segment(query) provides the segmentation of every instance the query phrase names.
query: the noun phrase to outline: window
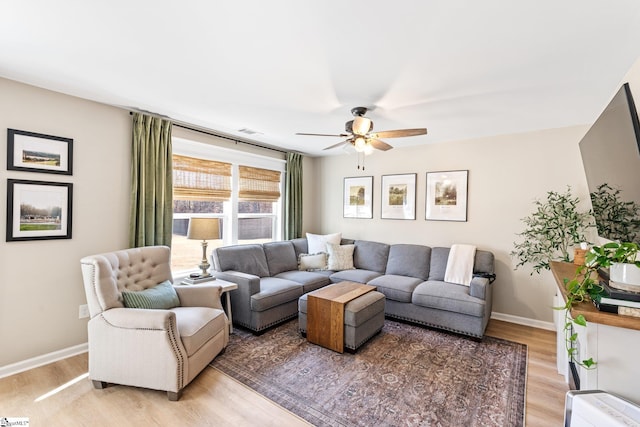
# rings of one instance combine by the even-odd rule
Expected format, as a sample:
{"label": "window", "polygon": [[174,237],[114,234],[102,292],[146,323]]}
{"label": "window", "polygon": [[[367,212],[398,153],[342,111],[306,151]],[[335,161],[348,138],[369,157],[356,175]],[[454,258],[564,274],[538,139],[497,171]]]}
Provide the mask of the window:
{"label": "window", "polygon": [[231,244],[262,243],[281,239],[282,227],[282,212],[281,193],[285,161],[244,153],[180,139],[174,137],[173,144],[174,210],[172,248],[172,269],[175,273],[191,271],[196,271],[202,257],[201,241],[186,240],[189,219],[194,216],[219,218],[221,234],[220,240],[208,241],[207,255],[213,248]]}

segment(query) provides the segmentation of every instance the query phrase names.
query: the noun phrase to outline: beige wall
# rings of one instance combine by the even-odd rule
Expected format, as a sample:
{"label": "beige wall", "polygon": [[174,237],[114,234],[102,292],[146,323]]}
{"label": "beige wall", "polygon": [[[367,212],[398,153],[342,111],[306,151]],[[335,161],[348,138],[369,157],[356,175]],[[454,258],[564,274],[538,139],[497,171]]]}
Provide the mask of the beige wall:
{"label": "beige wall", "polygon": [[[78,306],[86,303],[78,260],[87,254],[123,248],[127,243],[129,199],[131,118],[126,111],[7,80],[0,79],[0,175],[0,200],[5,204],[8,178],[73,183],[73,216],[72,240],[5,242],[4,235],[0,240],[0,359],[1,366],[82,344],[87,342],[86,319],[78,319]],[[74,142],[73,176],[10,171],[6,170],[6,148],[7,128],[11,128],[71,138]],[[6,207],[0,207],[2,228],[4,233],[6,218]]]}
{"label": "beige wall", "polygon": [[[394,243],[412,243],[433,246],[449,246],[454,243],[468,243],[495,252],[497,279],[495,283],[494,312],[547,322],[552,322],[552,297],[555,291],[553,279],[549,272],[533,276],[521,269],[514,271],[514,263],[509,255],[518,234],[524,228],[520,219],[531,213],[534,199],[546,197],[547,190],[564,191],[569,184],[577,195],[586,198],[588,194],[577,143],[587,130],[586,126],[567,128],[407,148],[397,148],[384,153],[378,152],[366,158],[366,169],[364,173],[356,170],[356,155],[342,155],[320,159],[318,177],[321,189],[319,209],[320,225],[316,232],[328,233],[341,231],[346,237]],[[426,171],[456,170],[469,169],[468,222],[425,221]],[[417,217],[416,221],[380,219],[381,205],[381,174],[417,173]],[[342,213],[342,186],[344,177],[374,175],[373,219],[344,219]]]}

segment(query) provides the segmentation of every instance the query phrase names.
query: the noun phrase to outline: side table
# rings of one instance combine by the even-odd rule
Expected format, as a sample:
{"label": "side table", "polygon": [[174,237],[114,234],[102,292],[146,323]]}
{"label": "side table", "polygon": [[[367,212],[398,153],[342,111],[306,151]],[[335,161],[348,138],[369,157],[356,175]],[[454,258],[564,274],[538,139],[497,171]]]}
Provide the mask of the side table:
{"label": "side table", "polygon": [[[232,316],[230,295],[229,292],[238,288],[238,285],[235,283],[226,281],[221,279],[217,279],[213,275],[210,279],[198,283],[216,284],[222,286],[222,295],[226,294],[226,308],[225,313],[229,321],[229,334],[233,333],[233,329]],[[197,286],[197,284],[192,284],[184,280],[181,283],[182,285]]]}

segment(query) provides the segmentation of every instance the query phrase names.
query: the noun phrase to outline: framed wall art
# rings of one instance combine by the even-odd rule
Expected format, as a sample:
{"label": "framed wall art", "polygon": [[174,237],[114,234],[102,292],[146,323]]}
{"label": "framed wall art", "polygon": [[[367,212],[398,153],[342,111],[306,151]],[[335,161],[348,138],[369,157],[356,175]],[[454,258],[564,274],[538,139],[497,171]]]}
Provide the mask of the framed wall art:
{"label": "framed wall art", "polygon": [[416,173],[410,174],[383,175],[381,189],[381,203],[382,207],[381,214],[381,218],[386,219],[399,219],[416,220]]}
{"label": "framed wall art", "polygon": [[73,139],[42,134],[13,129],[8,129],[7,142],[7,169],[11,170],[57,174],[72,175],[73,155]]}
{"label": "framed wall art", "polygon": [[467,202],[468,170],[453,171],[427,172],[426,179],[426,220],[432,220],[455,221],[467,221]]}
{"label": "framed wall art", "polygon": [[372,204],[373,188],[373,176],[368,176],[364,177],[350,177],[344,178],[343,207],[343,218],[362,218],[371,219],[373,216]]}
{"label": "framed wall art", "polygon": [[72,235],[72,194],[73,184],[68,183],[7,179],[7,212],[6,241],[46,240],[55,239],[70,239]]}

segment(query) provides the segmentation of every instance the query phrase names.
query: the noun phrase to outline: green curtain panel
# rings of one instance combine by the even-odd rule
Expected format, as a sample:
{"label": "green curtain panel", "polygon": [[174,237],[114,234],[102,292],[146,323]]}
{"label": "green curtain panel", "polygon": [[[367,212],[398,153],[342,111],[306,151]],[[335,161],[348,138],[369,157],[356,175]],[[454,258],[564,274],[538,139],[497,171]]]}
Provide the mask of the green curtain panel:
{"label": "green curtain panel", "polygon": [[172,232],[173,200],[172,152],[171,137],[172,123],[168,120],[136,113],[133,116],[132,169],[131,213],[129,247],[138,247],[156,245],[171,245]]}
{"label": "green curtain panel", "polygon": [[303,158],[302,154],[289,152],[287,156],[285,191],[285,239],[299,238],[302,234],[302,187],[303,173],[302,164]]}

